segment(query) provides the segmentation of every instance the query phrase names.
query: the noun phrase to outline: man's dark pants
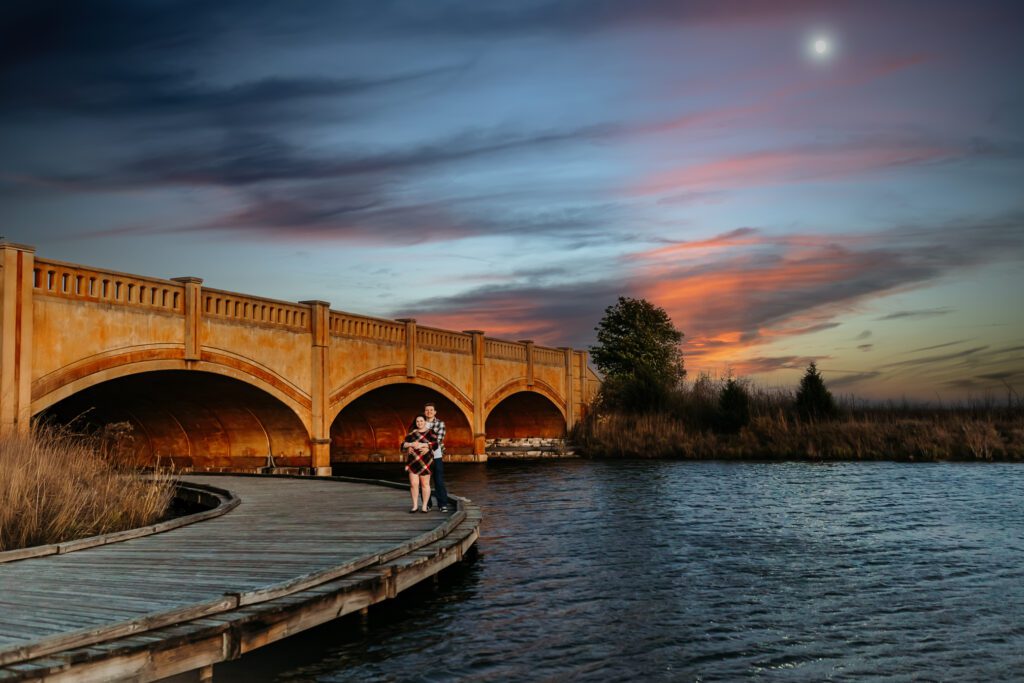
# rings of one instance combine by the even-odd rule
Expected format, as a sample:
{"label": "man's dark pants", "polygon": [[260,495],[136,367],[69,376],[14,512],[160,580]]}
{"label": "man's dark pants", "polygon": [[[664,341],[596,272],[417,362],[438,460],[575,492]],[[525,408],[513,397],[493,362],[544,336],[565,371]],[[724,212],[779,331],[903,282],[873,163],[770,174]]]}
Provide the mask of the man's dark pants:
{"label": "man's dark pants", "polygon": [[432,468],[432,493],[436,498],[438,507],[447,506],[449,503],[447,491],[444,480],[443,467],[443,458],[434,458]]}

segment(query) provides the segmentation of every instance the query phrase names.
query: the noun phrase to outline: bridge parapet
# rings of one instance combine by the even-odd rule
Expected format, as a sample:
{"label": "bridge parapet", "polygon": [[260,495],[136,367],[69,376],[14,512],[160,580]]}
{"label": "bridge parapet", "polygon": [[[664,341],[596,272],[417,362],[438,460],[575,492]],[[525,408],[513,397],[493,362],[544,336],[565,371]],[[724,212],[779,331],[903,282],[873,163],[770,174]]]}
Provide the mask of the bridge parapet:
{"label": "bridge parapet", "polygon": [[563,351],[545,347],[534,347],[534,362],[541,365],[556,366],[563,366],[565,363],[565,355]]}
{"label": "bridge parapet", "polygon": [[406,325],[390,320],[335,311],[331,311],[329,325],[331,335],[335,336],[362,339],[367,339],[390,344],[406,344]]}
{"label": "bridge parapet", "polygon": [[472,336],[468,334],[427,327],[417,326],[417,345],[429,349],[468,355],[472,353]]}
{"label": "bridge parapet", "polygon": [[184,314],[184,286],[177,282],[90,268],[58,261],[36,258],[33,269],[33,288],[34,294],[128,306],[136,306],[159,309],[180,314]]}
{"label": "bridge parapet", "polygon": [[485,347],[484,354],[486,358],[502,359],[522,362],[526,361],[526,342],[511,342],[485,338]]}
{"label": "bridge parapet", "polygon": [[211,289],[203,288],[203,315],[226,320],[233,320],[250,324],[280,327],[295,330],[308,330],[310,325],[310,305],[299,304]]}

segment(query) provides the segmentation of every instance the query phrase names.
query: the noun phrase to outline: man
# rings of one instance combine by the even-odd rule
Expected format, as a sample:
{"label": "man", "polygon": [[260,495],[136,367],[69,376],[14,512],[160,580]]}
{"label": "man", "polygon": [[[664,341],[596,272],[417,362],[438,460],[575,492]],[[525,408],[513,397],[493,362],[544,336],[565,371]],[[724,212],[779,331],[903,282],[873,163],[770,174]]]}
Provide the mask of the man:
{"label": "man", "polygon": [[443,459],[446,430],[445,423],[437,417],[435,403],[425,403],[424,408],[424,415],[427,419],[428,426],[435,432],[438,442],[438,448],[434,451],[432,471],[433,475],[433,488],[439,510],[443,512],[451,512],[443,474]]}

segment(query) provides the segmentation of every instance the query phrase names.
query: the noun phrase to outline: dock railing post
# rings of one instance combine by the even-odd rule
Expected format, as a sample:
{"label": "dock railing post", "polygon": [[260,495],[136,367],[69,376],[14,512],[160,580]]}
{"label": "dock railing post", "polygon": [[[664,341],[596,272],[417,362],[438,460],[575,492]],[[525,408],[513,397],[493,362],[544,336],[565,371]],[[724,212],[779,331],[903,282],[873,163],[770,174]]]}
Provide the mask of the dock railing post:
{"label": "dock railing post", "polygon": [[0,418],[0,434],[17,433],[28,433],[31,423],[31,399],[33,323],[34,247],[0,241]]}

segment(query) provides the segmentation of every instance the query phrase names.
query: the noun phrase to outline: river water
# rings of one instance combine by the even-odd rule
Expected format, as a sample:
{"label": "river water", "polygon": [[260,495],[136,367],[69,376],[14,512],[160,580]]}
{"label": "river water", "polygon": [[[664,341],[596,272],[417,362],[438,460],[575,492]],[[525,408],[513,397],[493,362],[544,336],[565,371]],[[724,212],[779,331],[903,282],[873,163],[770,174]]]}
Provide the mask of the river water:
{"label": "river water", "polygon": [[[480,504],[486,516],[476,558],[388,604],[374,607],[364,622],[352,616],[217,667],[214,680],[339,681],[586,681],[879,680],[1024,681],[1024,466],[1011,464],[620,462],[571,460],[446,466],[451,490]],[[381,468],[346,468],[343,473],[401,480],[399,464]]]}

